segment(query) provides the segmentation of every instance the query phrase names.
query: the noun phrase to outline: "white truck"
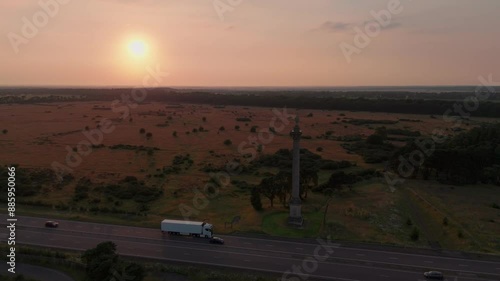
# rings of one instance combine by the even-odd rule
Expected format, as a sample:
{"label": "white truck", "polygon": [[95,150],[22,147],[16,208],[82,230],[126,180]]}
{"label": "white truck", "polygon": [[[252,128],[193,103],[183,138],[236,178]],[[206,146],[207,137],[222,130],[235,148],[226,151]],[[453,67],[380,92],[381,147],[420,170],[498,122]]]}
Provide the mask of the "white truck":
{"label": "white truck", "polygon": [[164,219],[161,223],[161,230],[163,233],[167,233],[171,235],[188,235],[196,237],[212,238],[213,234],[213,228],[212,224],[209,224],[205,222],[201,222],[178,220],[174,220]]}

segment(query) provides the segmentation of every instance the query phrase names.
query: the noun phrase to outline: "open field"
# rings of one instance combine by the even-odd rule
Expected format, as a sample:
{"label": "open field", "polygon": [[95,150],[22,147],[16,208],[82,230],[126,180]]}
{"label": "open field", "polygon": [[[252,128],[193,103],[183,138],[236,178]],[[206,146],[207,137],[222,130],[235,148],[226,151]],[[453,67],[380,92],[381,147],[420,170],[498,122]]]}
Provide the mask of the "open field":
{"label": "open field", "polygon": [[[38,169],[51,167],[54,161],[66,165],[67,147],[72,151],[105,118],[114,121],[115,130],[102,136],[102,146],[93,147],[72,170],[75,180],[61,187],[45,185],[35,195],[19,198],[18,212],[25,214],[154,227],[164,218],[183,218],[180,206],[192,207],[189,218],[210,221],[218,233],[243,232],[265,233],[284,236],[307,236],[332,235],[334,239],[428,247],[437,241],[442,248],[458,250],[500,252],[500,243],[494,233],[500,232],[500,210],[491,207],[500,196],[500,188],[486,185],[451,187],[428,181],[409,180],[392,194],[383,178],[376,178],[356,183],[351,191],[343,191],[330,198],[310,191],[302,211],[308,220],[307,230],[289,230],[283,224],[288,212],[277,199],[271,209],[268,198],[262,197],[264,211],[256,212],[250,204],[250,189],[234,183],[243,181],[249,184],[258,184],[266,173],[278,173],[278,168],[262,167],[256,171],[231,174],[230,183],[220,188],[219,192],[205,203],[196,202],[196,188],[201,190],[211,178],[210,167],[222,172],[227,161],[236,161],[244,166],[252,164],[240,148],[251,149],[250,140],[258,140],[259,134],[272,138],[269,142],[261,143],[261,151],[256,155],[273,154],[281,148],[291,148],[292,142],[288,134],[293,126],[292,120],[287,124],[277,121],[273,124],[274,113],[271,108],[234,106],[216,107],[207,105],[151,103],[142,104],[131,110],[130,118],[120,119],[121,113],[112,112],[109,102],[63,102],[47,104],[0,105],[0,120],[9,120],[0,125],[7,133],[0,133],[1,158],[0,165],[18,164],[20,168]],[[379,127],[415,131],[427,136],[437,127],[454,135],[448,123],[438,116],[361,112],[314,110],[299,110],[303,134],[302,147],[319,155],[324,159],[353,161],[358,165],[347,169],[384,169],[383,164],[365,164],[361,156],[345,150],[341,138],[350,137],[366,138]],[[160,189],[163,193],[156,199],[143,204],[130,199],[117,199],[92,189],[81,200],[73,200],[78,180],[85,177],[98,186],[122,181],[128,175],[144,181],[147,186]],[[464,130],[493,119],[477,118],[465,122]],[[332,172],[328,170],[319,170],[319,183],[327,182]],[[242,219],[231,228],[224,226],[237,215]],[[126,210],[127,214],[104,212],[102,208]],[[415,227],[419,229],[419,238],[413,241],[410,236]],[[176,156],[188,157],[180,164],[171,164]],[[163,173],[165,167],[181,167],[174,173]],[[444,227],[442,221],[445,216],[449,219],[449,225]],[[271,135],[266,131],[274,126],[276,134]],[[394,140],[395,146],[402,146],[405,142]],[[328,210],[323,224],[327,201]],[[246,117],[248,121],[236,121]],[[289,115],[296,112],[288,109]]]}

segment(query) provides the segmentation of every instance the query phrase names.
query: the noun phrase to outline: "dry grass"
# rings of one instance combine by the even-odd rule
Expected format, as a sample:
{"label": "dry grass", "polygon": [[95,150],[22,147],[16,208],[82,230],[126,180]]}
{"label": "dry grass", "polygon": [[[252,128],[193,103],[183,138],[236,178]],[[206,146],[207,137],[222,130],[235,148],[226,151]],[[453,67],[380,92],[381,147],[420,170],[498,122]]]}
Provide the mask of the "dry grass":
{"label": "dry grass", "polygon": [[[74,171],[75,178],[88,177],[97,182],[113,182],[132,174],[164,189],[164,196],[150,204],[149,216],[132,219],[128,216],[81,213],[60,213],[64,217],[156,227],[162,217],[181,217],[180,204],[193,205],[194,189],[203,187],[209,179],[209,174],[199,170],[209,163],[219,167],[236,158],[245,161],[238,151],[238,145],[258,135],[250,132],[250,127],[267,128],[274,116],[270,108],[228,106],[222,109],[206,105],[184,105],[180,108],[171,108],[161,103],[149,103],[132,110],[132,121],[126,120],[117,123],[114,132],[104,135],[103,143],[106,147],[93,150]],[[71,103],[27,105],[0,105],[0,120],[8,120],[0,130],[7,129],[8,134],[0,134],[1,158],[0,165],[19,164],[23,167],[48,168],[53,161],[64,163],[66,155],[65,146],[75,147],[77,143],[85,139],[82,131],[87,126],[93,130],[101,118],[117,119],[120,115],[109,110],[94,110],[94,107],[110,107],[110,102]],[[410,214],[407,201],[412,196],[399,190],[392,194],[381,180],[361,183],[355,186],[353,193],[347,192],[331,199],[327,220],[330,224],[333,236],[339,239],[409,244],[408,237],[410,229],[403,224]],[[379,125],[366,125],[358,126],[341,122],[345,118],[380,120],[418,119],[424,122],[401,122],[385,127],[413,130],[428,134],[435,128],[449,128],[448,124],[441,119],[428,116],[362,112],[348,112],[313,110],[301,110],[301,127],[304,134],[313,138],[302,140],[302,146],[320,155],[325,159],[354,161],[361,167],[381,168],[380,166],[363,164],[361,156],[347,153],[341,146],[341,142],[315,138],[331,130],[334,136],[371,135]],[[498,209],[489,208],[492,198],[500,198],[499,192],[488,187],[462,187],[451,190],[440,185],[414,183],[407,181],[411,186],[466,230],[474,235],[484,249],[498,248],[498,238],[494,235],[500,232]],[[191,219],[206,219],[214,223],[218,232],[245,231],[261,232],[263,219],[273,213],[286,211],[277,201],[271,210],[267,198],[261,198],[266,211],[256,212],[249,203],[249,193],[231,185],[225,188]],[[170,165],[175,155],[190,153],[195,165],[177,175],[169,175],[162,179],[145,177],[166,165]],[[29,200],[41,200],[53,204],[68,203],[73,195],[73,185],[60,190],[50,190]],[[281,148],[290,148],[292,143],[288,133],[293,127],[291,122],[268,144],[263,146],[263,153],[270,154]],[[456,237],[454,225],[450,225],[447,234],[426,234],[441,241],[448,237],[450,241],[444,244],[450,248],[470,248],[475,246]],[[324,211],[326,198],[320,194],[311,194],[304,206],[304,212],[316,213]],[[154,147],[161,149],[153,154],[128,150],[112,150],[107,147],[119,144]],[[21,211],[32,214],[53,215],[59,213],[51,209],[21,206]],[[424,205],[415,200],[415,205],[429,215],[422,216],[438,225],[442,217],[429,211]],[[231,176],[231,180],[242,180],[256,184],[261,180],[259,176],[244,174]],[[235,216],[241,216],[241,221],[231,229],[224,229],[224,224]],[[150,140],[138,132],[142,128],[154,135]],[[326,181],[331,173],[320,171],[320,182]],[[237,122],[236,117],[251,117],[251,122]],[[209,132],[192,132],[201,126]],[[233,145],[227,146],[222,143],[229,138]],[[471,120],[471,126],[479,122],[487,119]],[[125,207],[136,208],[134,204],[125,202]],[[416,245],[425,245],[424,238]],[[319,147],[323,147],[322,153],[315,150]],[[211,156],[210,150],[220,157]],[[156,126],[167,122],[169,126]],[[261,172],[276,170],[265,168]],[[100,205],[106,205],[105,197]],[[175,130],[178,137],[171,136]],[[304,117],[311,112],[313,117]],[[224,125],[225,131],[218,131]]]}

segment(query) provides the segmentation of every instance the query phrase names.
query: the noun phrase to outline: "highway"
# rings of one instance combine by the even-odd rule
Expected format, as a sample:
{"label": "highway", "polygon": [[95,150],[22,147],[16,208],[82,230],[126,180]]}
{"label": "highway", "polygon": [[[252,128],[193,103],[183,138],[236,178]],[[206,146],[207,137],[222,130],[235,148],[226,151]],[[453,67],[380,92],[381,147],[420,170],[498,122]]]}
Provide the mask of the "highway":
{"label": "highway", "polygon": [[[18,216],[16,226],[16,243],[67,249],[86,250],[104,241],[112,241],[117,244],[118,252],[123,255],[150,258],[159,260],[184,262],[276,273],[277,277],[288,271],[287,280],[293,281],[304,280],[343,280],[347,281],[410,280],[419,281],[424,279],[422,273],[427,270],[438,270],[444,272],[448,281],[500,280],[500,262],[456,258],[347,247],[323,240],[312,243],[297,241],[255,238],[235,236],[221,236],[225,241],[225,245],[213,245],[203,238],[169,236],[156,229],[121,226],[59,220],[59,228],[53,229],[44,227],[44,222],[48,219]],[[2,224],[6,225],[7,216],[0,216]],[[1,239],[5,241],[6,237],[2,235]]]}

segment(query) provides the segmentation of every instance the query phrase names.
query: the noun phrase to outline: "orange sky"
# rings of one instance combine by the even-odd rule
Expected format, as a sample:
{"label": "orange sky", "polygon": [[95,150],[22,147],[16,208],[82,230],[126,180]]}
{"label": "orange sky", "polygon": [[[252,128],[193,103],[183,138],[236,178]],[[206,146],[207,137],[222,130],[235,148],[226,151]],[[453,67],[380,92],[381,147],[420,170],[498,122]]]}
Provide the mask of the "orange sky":
{"label": "orange sky", "polygon": [[[476,85],[478,75],[500,77],[500,0],[418,0],[314,0],[310,1],[290,0],[187,0],[41,0],[45,7],[40,6],[39,1],[17,0],[0,2],[0,85],[55,85],[90,86],[141,85],[143,78],[148,75],[146,67],[157,68],[170,74],[159,82],[163,86],[360,86],[405,85]],[[364,29],[369,24],[374,28],[381,27],[380,31],[362,48],[355,43],[356,29]],[[392,17],[383,28],[371,13],[385,10]],[[132,41],[143,42],[145,54],[131,53],[129,46]],[[348,61],[343,52],[342,45],[357,48]],[[391,1],[401,2],[393,12],[388,7]]]}

